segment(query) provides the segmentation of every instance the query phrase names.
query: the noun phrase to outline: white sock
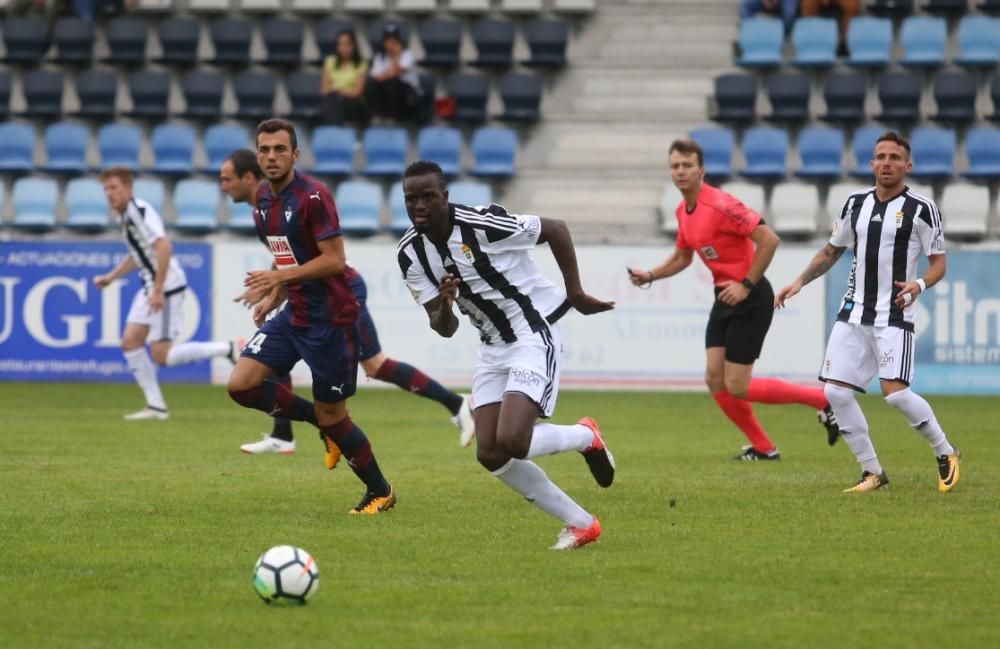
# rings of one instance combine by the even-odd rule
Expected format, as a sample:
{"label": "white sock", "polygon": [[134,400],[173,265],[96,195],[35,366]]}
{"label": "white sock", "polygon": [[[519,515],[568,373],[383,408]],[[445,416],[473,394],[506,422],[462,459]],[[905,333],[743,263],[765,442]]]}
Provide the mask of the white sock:
{"label": "white sock", "polygon": [[950,455],[955,452],[953,447],[947,439],[934,414],[932,409],[927,401],[908,388],[885,397],[886,402],[900,411],[917,431],[926,438],[937,456]]}
{"label": "white sock", "polygon": [[868,425],[864,414],[856,400],[854,390],[829,383],[825,383],[824,392],[835,414],[842,437],[864,470],[876,474],[883,474],[883,468],[879,462],[869,435]]}
{"label": "white sock", "polygon": [[227,341],[212,341],[208,342],[189,342],[172,345],[167,355],[166,366],[172,366],[185,364],[218,356],[227,356],[231,348],[231,343]]}
{"label": "white sock", "polygon": [[132,372],[137,383],[144,393],[147,405],[159,409],[166,410],[167,408],[157,380],[156,368],[145,347],[123,352],[128,366]]}
{"label": "white sock", "polygon": [[546,423],[541,423],[534,426],[527,459],[569,451],[583,451],[590,447],[593,440],[593,433],[590,428],[581,424],[569,425],[557,425]]}
{"label": "white sock", "polygon": [[513,459],[492,474],[544,511],[571,526],[586,528],[593,524],[593,517],[584,510],[550,480],[543,470],[536,464],[526,460]]}

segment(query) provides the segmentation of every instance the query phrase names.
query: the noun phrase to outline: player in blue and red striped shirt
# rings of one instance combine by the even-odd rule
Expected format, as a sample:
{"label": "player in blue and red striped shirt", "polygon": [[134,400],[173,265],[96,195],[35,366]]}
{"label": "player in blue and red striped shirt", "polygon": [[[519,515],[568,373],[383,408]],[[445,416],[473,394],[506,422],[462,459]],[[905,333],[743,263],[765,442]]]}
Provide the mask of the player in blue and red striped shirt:
{"label": "player in blue and red striped shirt", "polygon": [[[267,180],[258,191],[255,218],[258,235],[267,243],[275,260],[271,270],[249,272],[244,282],[249,302],[254,303],[254,322],[259,328],[244,348],[227,386],[231,397],[239,404],[296,421],[308,421],[318,427],[330,451],[336,447],[346,456],[353,471],[366,484],[366,493],[351,514],[376,514],[394,506],[397,495],[382,474],[367,438],[347,413],[346,400],[355,393],[358,358],[358,304],[344,274],[347,267],[344,243],[334,202],[326,186],[314,179],[297,173],[293,167],[299,155],[294,127],[284,120],[272,119],[262,122],[257,128],[257,156]],[[297,396],[286,386],[268,379],[289,372],[300,358],[312,371],[314,403]],[[276,316],[265,322],[266,315],[288,301]]]}

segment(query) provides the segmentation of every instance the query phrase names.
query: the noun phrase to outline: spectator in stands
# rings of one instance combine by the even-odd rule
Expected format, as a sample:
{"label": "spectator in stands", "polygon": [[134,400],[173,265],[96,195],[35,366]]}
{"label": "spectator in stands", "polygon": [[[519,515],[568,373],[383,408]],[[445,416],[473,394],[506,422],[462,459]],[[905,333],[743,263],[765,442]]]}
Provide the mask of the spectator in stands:
{"label": "spectator in stands", "polygon": [[[739,9],[739,14],[742,19],[750,18],[758,13],[764,13],[773,15],[781,18],[784,24],[786,33],[790,31],[797,15],[799,7],[799,0],[742,0]],[[803,0],[803,3],[808,2],[808,0]]]}
{"label": "spectator in stands", "polygon": [[846,45],[849,26],[852,19],[860,13],[860,0],[802,0],[801,13],[802,17],[813,16],[819,16],[839,19],[839,33],[840,42],[838,50],[838,56],[844,56],[848,54]]}
{"label": "spectator in stands", "polygon": [[416,117],[421,90],[414,55],[405,45],[397,25],[388,22],[383,30],[382,48],[373,58],[365,93],[371,115],[377,120],[398,121]]}
{"label": "spectator in stands", "polygon": [[363,126],[367,124],[369,118],[367,105],[365,101],[365,90],[368,68],[368,63],[361,58],[354,31],[346,30],[337,34],[335,53],[325,58],[321,78],[322,114],[325,121],[332,124],[355,123]]}

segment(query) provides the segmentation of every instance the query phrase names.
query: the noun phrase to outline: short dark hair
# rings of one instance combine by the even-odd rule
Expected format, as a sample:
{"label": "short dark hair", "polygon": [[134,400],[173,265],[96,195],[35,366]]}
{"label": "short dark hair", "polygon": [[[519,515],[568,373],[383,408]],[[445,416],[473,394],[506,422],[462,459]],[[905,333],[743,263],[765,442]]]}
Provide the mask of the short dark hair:
{"label": "short dark hair", "polygon": [[420,160],[409,165],[404,172],[404,179],[410,177],[428,175],[435,175],[442,189],[445,189],[445,177],[441,168],[436,162],[425,160]]}
{"label": "short dark hair", "polygon": [[704,167],[704,155],[701,146],[693,140],[688,138],[681,138],[673,141],[669,149],[668,154],[676,151],[683,155],[688,155],[695,154],[697,157],[698,167]]}
{"label": "short dark hair", "polygon": [[285,131],[289,133],[290,141],[293,150],[298,148],[296,132],[294,126],[286,120],[278,118],[273,118],[262,121],[257,127],[256,134],[259,138],[260,133],[276,133],[281,131]]}
{"label": "short dark hair", "polygon": [[886,131],[877,138],[875,145],[881,142],[886,141],[895,143],[905,149],[909,156],[911,153],[911,149],[909,141],[898,133],[894,131]]}
{"label": "short dark hair", "polygon": [[125,166],[118,165],[103,170],[100,175],[102,183],[111,178],[117,178],[124,186],[132,186],[134,177],[132,172]]}
{"label": "short dark hair", "polygon": [[241,178],[247,173],[251,173],[259,180],[263,178],[263,174],[254,152],[248,149],[238,149],[225,159],[232,164],[235,175]]}

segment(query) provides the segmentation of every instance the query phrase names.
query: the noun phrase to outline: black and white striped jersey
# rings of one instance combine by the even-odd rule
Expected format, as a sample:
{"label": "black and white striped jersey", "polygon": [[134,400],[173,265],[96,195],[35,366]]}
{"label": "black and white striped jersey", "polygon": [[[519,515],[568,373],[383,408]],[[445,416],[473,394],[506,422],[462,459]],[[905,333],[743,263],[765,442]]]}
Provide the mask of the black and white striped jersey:
{"label": "black and white striped jersey", "polygon": [[537,216],[511,214],[497,204],[481,207],[449,204],[454,227],[446,244],[437,245],[411,227],[404,234],[397,247],[397,257],[404,280],[416,301],[422,306],[437,297],[441,278],[448,273],[461,277],[456,304],[479,331],[481,341],[486,344],[515,343],[519,338],[544,329],[568,309],[565,291],[553,284],[539,272],[529,253],[537,244],[541,229],[541,220]]}
{"label": "black and white striped jersey", "polygon": [[[129,254],[137,265],[144,289],[147,293],[153,289],[156,270],[156,255],[152,245],[156,240],[165,237],[163,221],[151,204],[139,198],[133,198],[129,202],[125,210],[119,214],[123,237]],[[186,275],[175,257],[171,256],[167,276],[164,283],[164,292],[168,293],[182,289],[186,286]]]}
{"label": "black and white striped jersey", "polygon": [[941,216],[933,200],[906,187],[902,193],[884,202],[877,200],[874,186],[854,193],[848,198],[840,216],[835,223],[830,243],[838,247],[851,247],[854,254],[847,290],[842,300],[837,319],[844,322],[877,326],[895,326],[912,331],[916,309],[914,303],[904,308],[895,305],[898,289],[894,282],[916,280],[920,255],[932,256],[945,253]]}

